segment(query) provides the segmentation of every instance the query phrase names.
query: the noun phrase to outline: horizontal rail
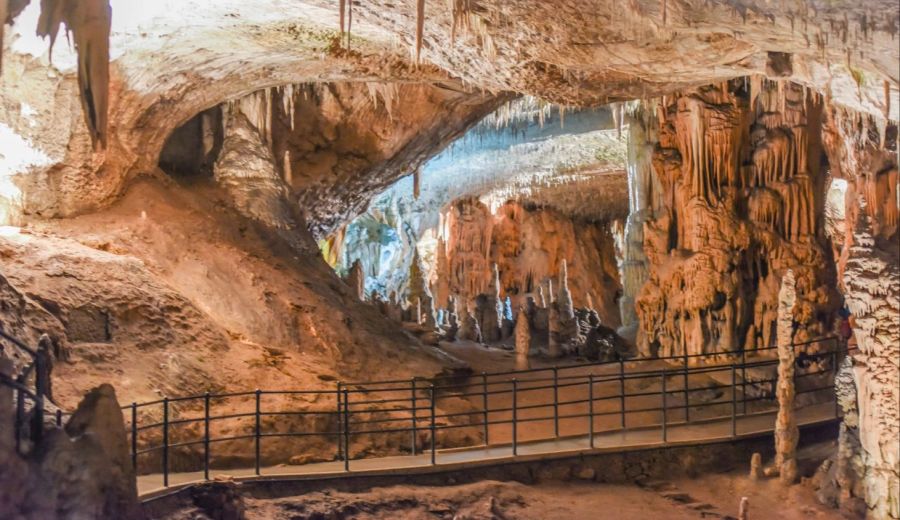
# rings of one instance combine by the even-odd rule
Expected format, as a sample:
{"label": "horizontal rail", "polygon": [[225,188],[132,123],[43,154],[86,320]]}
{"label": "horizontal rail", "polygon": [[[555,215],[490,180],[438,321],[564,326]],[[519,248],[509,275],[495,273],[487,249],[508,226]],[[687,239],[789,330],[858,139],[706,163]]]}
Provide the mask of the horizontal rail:
{"label": "horizontal rail", "polygon": [[[248,455],[259,474],[262,442],[316,437],[334,445],[334,460],[343,461],[345,471],[350,471],[350,461],[360,458],[350,453],[351,439],[361,436],[396,436],[389,446],[406,437],[408,445],[392,449],[415,455],[430,449],[433,462],[440,434],[465,428],[480,433],[485,445],[492,445],[487,436],[506,435],[516,453],[520,425],[546,423],[554,432],[549,438],[559,438],[561,420],[569,425],[590,422],[583,426],[592,433],[660,427],[665,443],[667,427],[729,418],[733,421],[777,406],[774,396],[778,359],[746,355],[767,353],[777,346],[745,353],[737,352],[675,356],[627,361],[622,360],[462,376],[347,383],[337,382],[334,390],[259,390],[167,398],[123,407],[131,434],[133,464],[138,471],[138,459],[160,465],[164,485],[168,485],[170,450],[202,450],[204,476],[209,477],[211,445],[232,441],[252,442],[254,453]],[[795,344],[793,348],[832,343],[835,348],[807,354],[801,358],[809,365],[795,370],[795,381],[834,375],[839,357],[848,353],[833,336]],[[316,403],[321,409],[271,409],[267,396],[312,395],[326,397],[326,403]],[[819,392],[833,387],[824,379],[810,379],[811,383],[797,388],[796,395]],[[452,397],[466,410],[441,409],[438,414],[437,403]],[[224,413],[211,413],[229,398],[241,399]],[[228,422],[224,437],[212,434],[210,425]],[[620,424],[608,430],[610,420]],[[751,387],[758,393],[747,397]],[[284,421],[294,415],[298,422]]]}

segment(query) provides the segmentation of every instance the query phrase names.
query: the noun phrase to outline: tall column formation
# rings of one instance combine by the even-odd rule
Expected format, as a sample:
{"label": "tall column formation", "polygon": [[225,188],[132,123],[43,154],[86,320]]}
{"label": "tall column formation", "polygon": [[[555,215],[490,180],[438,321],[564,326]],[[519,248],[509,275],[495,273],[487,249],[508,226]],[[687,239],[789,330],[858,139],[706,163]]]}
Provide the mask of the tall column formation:
{"label": "tall column formation", "polygon": [[[842,499],[860,495],[866,501],[868,518],[900,518],[900,411],[900,260],[896,215],[900,204],[897,199],[898,135],[897,124],[830,106],[827,115],[824,142],[833,176],[847,181],[843,229],[846,234],[835,255],[846,304],[853,318],[853,336],[857,349],[851,352],[847,369],[854,388],[845,389],[847,376],[836,379],[836,389],[842,401],[853,400],[844,406],[855,411],[844,415],[838,453],[838,477]],[[894,139],[873,139],[880,133],[893,135]],[[858,471],[853,467],[858,457],[862,463]]]}
{"label": "tall column formation", "polygon": [[829,333],[840,299],[835,287],[835,274],[827,260],[829,246],[823,232],[825,195],[821,140],[822,98],[795,84],[754,79],[750,81],[736,80],[663,99],[657,106],[658,141],[652,160],[663,203],[644,224],[644,250],[650,272],[637,297],[637,313],[640,319],[639,352],[664,356],[726,352],[767,347],[774,343],[779,273],[792,268],[797,281],[796,340],[812,339]]}
{"label": "tall column formation", "polygon": [[854,336],[859,350],[853,354],[854,364],[853,372],[858,400],[858,429],[865,472],[863,479],[866,500],[871,518],[900,518],[900,397],[900,281],[900,257],[897,253],[895,234],[892,252],[875,247],[878,236],[874,235],[866,199],[860,197],[859,212],[843,276],[847,304],[855,320]]}
{"label": "tall column formation", "polygon": [[352,265],[349,274],[348,272],[347,283],[354,292],[354,295],[361,301],[365,301],[365,273],[364,275],[362,264],[360,259],[356,259]]}
{"label": "tall column formation", "polygon": [[622,296],[619,301],[621,326],[616,332],[628,341],[645,349],[639,353],[643,357],[651,356],[646,341],[638,341],[639,327],[638,317],[635,306],[635,300],[648,276],[648,264],[643,245],[644,237],[643,230],[645,223],[652,219],[654,210],[654,197],[659,197],[662,191],[653,169],[652,161],[654,148],[656,144],[656,128],[658,124],[655,118],[655,112],[642,104],[629,114],[627,150],[627,170],[629,201],[629,214],[626,220],[621,244],[619,269],[622,286]]}
{"label": "tall column formation", "polygon": [[799,432],[794,409],[795,393],[794,377],[795,355],[793,341],[794,310],[796,299],[796,285],[793,271],[788,269],[782,278],[781,287],[778,294],[777,342],[778,361],[776,397],[779,405],[774,432],[776,455],[775,465],[779,472],[781,483],[792,484],[796,481],[798,474],[796,455]]}

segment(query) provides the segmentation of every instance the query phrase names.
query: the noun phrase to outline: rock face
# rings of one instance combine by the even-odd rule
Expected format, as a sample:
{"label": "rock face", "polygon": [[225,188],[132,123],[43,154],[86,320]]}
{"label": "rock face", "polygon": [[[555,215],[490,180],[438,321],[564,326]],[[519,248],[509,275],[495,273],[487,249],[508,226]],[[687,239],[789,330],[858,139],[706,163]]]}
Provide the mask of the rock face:
{"label": "rock face", "polygon": [[797,279],[797,305],[793,316],[799,327],[794,339],[799,341],[819,337],[831,330],[831,319],[840,299],[834,287],[834,271],[826,263],[828,249],[822,233],[825,172],[820,168],[822,99],[794,84],[754,79],[701,88],[694,93],[669,99],[652,114],[645,114],[645,126],[657,125],[659,142],[653,154],[653,169],[665,199],[651,204],[654,217],[644,226],[644,251],[649,263],[649,277],[637,298],[637,312],[642,324],[637,343],[642,354],[676,355],[749,350],[774,346],[778,282],[785,269],[792,268]]}
{"label": "rock face", "polygon": [[[573,307],[586,305],[589,293],[594,297],[602,322],[614,327],[620,323],[616,300],[620,290],[614,256],[614,242],[609,227],[601,223],[579,222],[550,209],[527,209],[513,201],[500,206],[494,216],[482,202],[470,198],[456,201],[451,205],[445,220],[447,239],[444,243],[446,262],[437,264],[438,298],[442,302],[450,294],[476,296],[489,291],[493,272],[492,265],[497,265],[500,285],[500,296],[509,296],[513,306],[521,306],[530,294],[540,300],[541,287],[560,274],[564,262],[569,261],[566,268],[568,300]],[[550,288],[551,299],[555,295]]]}
{"label": "rock face", "polygon": [[853,497],[865,498],[868,516],[872,518],[900,518],[900,446],[896,441],[900,433],[900,369],[896,361],[900,355],[900,249],[898,242],[896,189],[897,151],[882,147],[877,120],[830,106],[826,123],[825,148],[834,176],[846,182],[845,206],[842,213],[846,220],[837,227],[845,232],[844,237],[836,237],[836,258],[846,304],[852,317],[852,340],[859,350],[850,353],[850,360],[836,383],[838,395],[846,412],[841,432],[836,468],[842,507],[847,506],[853,511]]}
{"label": "rock face", "polygon": [[[140,519],[143,515],[137,497],[135,476],[132,470],[128,444],[121,412],[114,390],[110,385],[103,385],[90,391],[69,420],[64,431],[60,429],[52,429],[46,432],[44,439],[26,456],[19,455],[9,441],[13,438],[9,429],[3,428],[0,444],[0,509],[6,517],[29,519],[64,518],[107,518]],[[13,421],[12,399],[4,386],[0,396],[5,398],[0,405],[0,424],[11,425]]]}
{"label": "rock face", "polygon": [[900,447],[896,441],[900,436],[900,369],[896,362],[900,355],[900,268],[895,241],[892,251],[884,251],[876,246],[876,238],[865,201],[859,200],[859,214],[843,276],[846,292],[847,305],[855,318],[854,337],[860,352],[853,354],[853,370],[858,406],[858,432],[865,472],[863,479],[865,496],[872,518],[900,518]]}
{"label": "rock face", "polygon": [[796,453],[799,436],[799,430],[795,414],[794,403],[796,394],[794,380],[796,358],[793,345],[793,314],[796,301],[796,289],[793,271],[789,269],[783,276],[778,296],[777,343],[778,360],[776,397],[779,405],[774,432],[776,452],[775,466],[778,471],[781,482],[788,485],[793,484],[798,476]]}

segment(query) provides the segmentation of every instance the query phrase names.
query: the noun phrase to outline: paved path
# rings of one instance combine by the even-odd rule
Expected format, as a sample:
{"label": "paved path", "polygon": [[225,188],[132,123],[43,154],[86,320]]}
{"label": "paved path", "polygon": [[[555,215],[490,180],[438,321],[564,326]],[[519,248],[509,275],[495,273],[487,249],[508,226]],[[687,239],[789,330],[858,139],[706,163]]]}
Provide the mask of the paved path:
{"label": "paved path", "polygon": [[[731,416],[685,424],[669,424],[665,443],[662,437],[662,430],[659,426],[595,433],[593,450],[587,435],[518,443],[518,456],[513,457],[510,444],[440,450],[436,451],[436,466],[432,466],[430,451],[414,456],[398,456],[353,460],[350,464],[351,474],[377,475],[402,473],[406,474],[495,464],[503,462],[560,458],[583,453],[609,453],[649,448],[710,443],[771,433],[774,427],[775,411],[737,417],[735,437],[732,431]],[[344,462],[336,461],[301,465],[283,465],[261,468],[260,476],[254,475],[254,469],[211,470],[210,476],[227,475],[239,480],[291,478],[296,479],[316,479],[345,477]],[[169,488],[163,488],[161,474],[138,476],[138,491],[143,499],[159,496],[185,486],[203,481],[203,472],[169,473]],[[835,419],[835,404],[830,402],[808,406],[797,410],[799,426],[824,423]],[[525,430],[528,426],[520,424],[520,429]]]}

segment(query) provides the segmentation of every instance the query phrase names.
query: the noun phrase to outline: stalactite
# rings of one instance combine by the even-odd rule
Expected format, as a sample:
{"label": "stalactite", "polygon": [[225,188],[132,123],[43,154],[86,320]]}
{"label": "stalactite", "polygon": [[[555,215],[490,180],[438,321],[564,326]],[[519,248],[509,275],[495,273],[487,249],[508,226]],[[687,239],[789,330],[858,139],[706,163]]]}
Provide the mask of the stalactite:
{"label": "stalactite", "polygon": [[423,42],[424,25],[425,17],[425,0],[417,0],[416,25],[415,50],[415,63],[420,63],[421,50]]}
{"label": "stalactite", "polygon": [[65,23],[67,32],[71,31],[78,56],[78,81],[85,121],[95,149],[106,147],[109,85],[109,39],[111,23],[111,10],[108,0],[42,0],[41,11],[37,32],[39,36],[50,38],[50,57],[61,24]]}

